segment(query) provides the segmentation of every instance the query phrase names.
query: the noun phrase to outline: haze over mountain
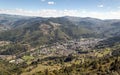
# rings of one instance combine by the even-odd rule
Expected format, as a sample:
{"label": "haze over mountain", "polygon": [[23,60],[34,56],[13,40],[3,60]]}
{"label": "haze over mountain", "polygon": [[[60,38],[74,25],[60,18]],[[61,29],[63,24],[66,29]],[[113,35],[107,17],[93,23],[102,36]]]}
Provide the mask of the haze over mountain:
{"label": "haze over mountain", "polygon": [[65,15],[69,16],[84,17],[90,17],[104,19],[120,19],[120,14],[119,16],[120,10],[119,12],[120,6],[120,1],[118,0],[109,0],[111,1],[105,0],[91,0],[93,1],[89,0],[60,0],[61,1],[55,0],[37,0],[33,2],[32,0],[20,0],[18,1],[14,0],[10,1],[6,0],[0,0],[1,1],[0,4],[1,5],[0,9],[0,13],[3,14],[22,15],[27,16],[31,16],[48,17],[56,17],[67,16]]}

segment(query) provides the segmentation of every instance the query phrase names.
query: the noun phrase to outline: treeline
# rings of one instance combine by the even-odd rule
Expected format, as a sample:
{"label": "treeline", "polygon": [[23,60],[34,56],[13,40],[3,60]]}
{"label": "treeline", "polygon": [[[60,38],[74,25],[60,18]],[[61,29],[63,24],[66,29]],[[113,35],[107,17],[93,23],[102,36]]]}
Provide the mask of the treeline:
{"label": "treeline", "polygon": [[119,55],[115,56],[101,58],[95,59],[86,58],[88,59],[82,63],[74,64],[76,63],[71,63],[71,66],[66,66],[63,64],[68,63],[75,59],[76,58],[71,55],[67,56],[69,57],[49,57],[42,60],[38,60],[31,62],[30,66],[29,64],[28,66],[25,62],[21,64],[16,65],[14,64],[8,64],[8,62],[1,60],[0,61],[1,68],[0,69],[0,74],[3,75],[20,75],[25,72],[26,72],[25,69],[31,66],[32,66],[34,67],[26,71],[29,72],[33,70],[31,69],[35,69],[43,60],[44,62],[51,61],[47,63],[48,66],[49,64],[49,66],[53,64],[53,65],[56,64],[60,64],[62,65],[60,69],[50,70],[51,69],[46,69],[42,71],[39,71],[33,74],[34,75],[119,75],[120,73],[120,57]]}
{"label": "treeline", "polygon": [[109,57],[111,58],[107,58],[103,59],[104,58],[100,59],[95,59],[94,61],[90,61],[90,60],[85,62],[84,64],[72,64],[72,66],[67,67],[63,66],[60,70],[49,71],[47,68],[44,72],[41,72],[41,71],[34,74],[35,75],[119,75],[120,73],[120,58],[116,57]]}
{"label": "treeline", "polygon": [[2,46],[0,46],[0,55],[15,55],[25,52],[29,49],[29,46],[28,45],[24,45],[17,43],[10,43],[10,44]]}

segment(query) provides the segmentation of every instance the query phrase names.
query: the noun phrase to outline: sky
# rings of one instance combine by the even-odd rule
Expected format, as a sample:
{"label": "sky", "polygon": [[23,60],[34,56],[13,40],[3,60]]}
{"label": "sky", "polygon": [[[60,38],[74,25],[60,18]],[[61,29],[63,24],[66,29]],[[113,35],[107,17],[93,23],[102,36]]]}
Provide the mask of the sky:
{"label": "sky", "polygon": [[0,14],[12,14],[17,15],[32,16],[49,17],[55,17],[68,16],[85,17],[90,17],[104,19],[120,19],[120,0],[0,0]]}

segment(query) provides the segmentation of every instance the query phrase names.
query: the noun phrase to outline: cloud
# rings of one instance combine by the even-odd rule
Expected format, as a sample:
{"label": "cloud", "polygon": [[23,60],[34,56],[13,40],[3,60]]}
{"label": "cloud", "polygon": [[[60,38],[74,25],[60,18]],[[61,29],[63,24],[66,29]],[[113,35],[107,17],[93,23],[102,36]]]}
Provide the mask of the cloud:
{"label": "cloud", "polygon": [[42,0],[40,1],[45,2],[47,0]]}
{"label": "cloud", "polygon": [[118,8],[120,9],[120,5]]}
{"label": "cloud", "polygon": [[112,11],[102,12],[92,11],[78,10],[70,10],[64,9],[66,10],[61,10],[47,9],[43,9],[34,11],[28,10],[19,9],[11,10],[4,9],[0,9],[0,14],[9,14],[18,15],[31,16],[46,17],[57,17],[66,16],[70,16],[85,17],[90,17],[104,19],[120,19],[120,13],[119,15],[120,11],[119,10],[117,11]]}
{"label": "cloud", "polygon": [[100,7],[101,8],[105,6],[103,5],[99,5],[96,7]]}
{"label": "cloud", "polygon": [[56,3],[52,1],[49,1],[48,4],[50,5],[54,5]]}

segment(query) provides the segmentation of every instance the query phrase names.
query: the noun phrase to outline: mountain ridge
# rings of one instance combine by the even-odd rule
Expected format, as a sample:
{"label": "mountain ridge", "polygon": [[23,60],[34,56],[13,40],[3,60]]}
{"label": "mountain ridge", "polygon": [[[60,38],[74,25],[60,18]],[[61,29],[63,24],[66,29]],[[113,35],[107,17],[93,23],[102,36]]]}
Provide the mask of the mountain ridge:
{"label": "mountain ridge", "polygon": [[[62,17],[51,18],[33,17],[26,17],[22,16],[18,17],[15,15],[15,17],[11,15],[9,15],[9,16],[4,14],[3,17],[5,16],[5,17],[9,20],[7,21],[2,22],[1,16],[0,18],[0,24],[9,28],[7,31],[7,29],[3,29],[6,27],[2,27],[2,32],[0,32],[0,40],[7,40],[12,41],[27,42],[31,40],[35,39],[34,42],[43,41],[45,43],[52,41],[52,42],[66,40],[69,38],[70,39],[79,39],[83,37],[84,38],[88,38],[92,37],[99,38],[108,38],[114,36],[120,35],[120,21],[118,20],[102,20],[94,18],[86,17],[86,18],[66,16]],[[47,41],[45,42],[41,39],[49,40]],[[59,26],[55,26],[57,23]],[[57,27],[57,30],[53,30],[56,28]],[[60,36],[62,40],[59,39]],[[9,21],[10,20],[8,19],[12,20],[13,21]],[[8,18],[6,17],[8,16]],[[46,32],[46,36],[45,34]],[[4,21],[4,18],[3,19]],[[8,37],[9,36],[11,37]]]}

